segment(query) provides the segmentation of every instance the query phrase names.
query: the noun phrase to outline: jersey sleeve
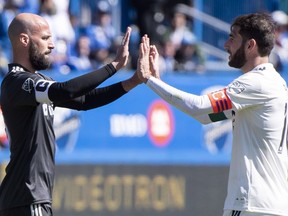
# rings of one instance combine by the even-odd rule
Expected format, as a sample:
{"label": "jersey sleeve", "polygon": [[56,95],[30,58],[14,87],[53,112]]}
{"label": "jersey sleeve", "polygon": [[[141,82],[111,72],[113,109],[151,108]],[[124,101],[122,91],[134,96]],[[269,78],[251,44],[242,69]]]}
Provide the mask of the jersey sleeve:
{"label": "jersey sleeve", "polygon": [[10,101],[9,104],[12,104],[18,106],[36,106],[38,102],[36,99],[35,94],[36,94],[35,89],[35,82],[36,84],[39,79],[42,79],[40,77],[36,75],[31,73],[26,73],[19,72],[15,73],[11,73],[5,77],[5,78],[2,83],[2,87],[1,91],[3,92],[2,96],[2,100],[6,101]]}
{"label": "jersey sleeve", "polygon": [[258,105],[270,99],[269,92],[264,91],[261,82],[259,82],[259,77],[251,72],[252,73],[242,75],[238,78],[232,82],[225,88],[221,90],[213,92],[208,94],[208,96],[212,105],[214,113],[219,113],[225,111],[223,110],[228,110],[232,109],[239,110]]}
{"label": "jersey sleeve", "polygon": [[207,124],[213,122],[229,119],[232,117],[232,105],[231,101],[226,93],[225,89],[200,96],[188,93],[175,88],[165,83],[158,79],[152,77],[146,82],[147,86],[151,89],[163,99],[169,103],[187,114],[191,116],[198,121],[203,124]]}
{"label": "jersey sleeve", "polygon": [[233,107],[237,110],[239,110],[258,105],[264,103],[268,100],[270,99],[270,97],[269,92],[264,91],[261,82],[259,81],[259,77],[251,72],[252,73],[246,74],[245,74],[241,76],[228,85],[225,91],[228,98],[229,98],[232,103]]}
{"label": "jersey sleeve", "polygon": [[202,95],[200,96],[188,93],[175,88],[167,84],[160,80],[153,77],[150,77],[146,84],[151,89],[163,99],[169,103],[192,117],[200,115],[208,114],[213,112],[212,109],[209,99],[208,99],[207,95]]}

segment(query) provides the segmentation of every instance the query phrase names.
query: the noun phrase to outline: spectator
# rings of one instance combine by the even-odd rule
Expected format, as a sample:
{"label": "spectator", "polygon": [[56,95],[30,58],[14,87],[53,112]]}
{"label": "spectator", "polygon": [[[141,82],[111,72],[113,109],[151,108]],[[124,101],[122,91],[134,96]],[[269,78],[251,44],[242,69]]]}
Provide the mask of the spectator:
{"label": "spectator", "polygon": [[74,70],[86,72],[92,70],[93,68],[93,63],[90,58],[90,38],[84,35],[81,35],[77,41],[76,46],[76,55],[73,55],[69,57],[67,64],[73,72],[73,70]]}
{"label": "spectator", "polygon": [[190,28],[190,23],[188,18],[182,9],[180,5],[176,5],[173,11],[171,22],[170,31],[169,29],[166,36],[170,39],[173,44],[176,50],[174,57],[177,63],[175,66],[175,70],[180,71],[203,71],[204,67],[204,57],[196,37]]}
{"label": "spectator", "polygon": [[111,7],[107,1],[102,0],[98,2],[97,8],[97,12],[95,14],[94,20],[91,26],[88,27],[87,32],[90,38],[91,42],[91,52],[93,57],[100,65],[105,64],[104,60],[105,60],[109,57],[113,50],[111,50],[115,42],[114,40],[116,37],[116,32],[114,26],[112,25],[111,12]]}
{"label": "spectator", "polygon": [[8,38],[8,34],[7,30],[9,25],[14,17],[19,13],[20,13],[20,8],[22,7],[22,3],[21,1],[19,2],[16,0],[6,0],[4,5],[3,10],[0,15],[0,37],[1,39],[0,44],[4,51],[6,56],[8,56],[8,58],[11,58],[11,46]]}
{"label": "spectator", "polygon": [[196,72],[200,73],[204,71],[205,69],[205,59],[203,54],[202,51],[198,45],[193,39],[185,38],[182,41],[180,48],[178,50],[175,55],[175,59],[177,63],[175,70],[179,72]]}
{"label": "spectator", "polygon": [[[152,43],[157,43],[162,40],[163,36],[165,33],[167,27],[167,23],[170,21],[169,16],[171,12],[170,10],[174,8],[178,4],[184,4],[191,7],[193,1],[189,0],[131,0],[131,6],[135,9],[134,20],[136,25],[139,26],[140,35],[148,34]],[[138,43],[141,41],[139,39]]]}
{"label": "spectator", "polygon": [[159,62],[160,60],[159,68],[160,66],[160,73],[166,73],[173,72],[176,68],[177,62],[175,58],[176,52],[176,47],[174,43],[168,38],[169,39],[164,39],[162,43],[161,42],[159,47],[160,47],[159,51],[160,57]]}
{"label": "spectator", "polygon": [[75,35],[70,19],[69,10],[69,0],[60,0],[62,1],[56,0],[52,0],[54,5],[55,5],[55,14],[53,14],[52,19],[53,17],[53,22],[54,28],[53,26],[54,32],[57,34],[55,35],[58,39],[62,39],[64,40],[68,43],[73,43],[75,39]]}
{"label": "spectator", "polygon": [[45,18],[51,27],[51,31],[54,36],[53,40],[56,41],[58,37],[57,36],[54,25],[54,20],[55,22],[54,16],[56,13],[56,6],[53,0],[40,0],[39,9],[39,15],[40,15]]}
{"label": "spectator", "polygon": [[75,43],[75,33],[69,18],[69,14],[68,10],[69,4],[69,0],[63,0],[59,1],[53,0],[41,0],[40,5],[39,14],[46,19],[50,26],[51,26],[51,30],[54,37],[53,40],[55,45],[55,49],[51,57],[52,61],[51,69],[57,69],[60,73],[65,74],[69,73],[70,71],[69,67],[66,64],[71,53],[71,47],[70,45]]}
{"label": "spectator", "polygon": [[286,13],[278,10],[279,11],[273,11],[271,15],[273,19],[276,24],[275,39],[275,45],[273,49],[269,58],[271,62],[277,70],[277,71],[282,72],[284,68],[285,64],[288,64],[288,40],[286,36],[285,38],[285,33],[287,33],[288,19],[288,17]]}
{"label": "spectator", "polygon": [[77,42],[78,41],[80,36],[84,34],[86,35],[87,33],[87,26],[86,26],[82,24],[81,23],[80,17],[72,14],[70,14],[70,21],[75,35],[75,39],[73,43],[70,44],[71,50],[71,54],[75,54],[75,49]]}
{"label": "spectator", "polygon": [[185,13],[182,12],[181,7],[180,7],[177,5],[176,5],[173,12],[172,16],[170,29],[168,31],[168,36],[172,42],[173,42],[176,47],[176,49],[179,49],[182,43],[182,42],[185,38],[189,38],[192,42],[196,41],[196,37],[192,31],[191,30],[189,25],[188,24],[188,18]]}

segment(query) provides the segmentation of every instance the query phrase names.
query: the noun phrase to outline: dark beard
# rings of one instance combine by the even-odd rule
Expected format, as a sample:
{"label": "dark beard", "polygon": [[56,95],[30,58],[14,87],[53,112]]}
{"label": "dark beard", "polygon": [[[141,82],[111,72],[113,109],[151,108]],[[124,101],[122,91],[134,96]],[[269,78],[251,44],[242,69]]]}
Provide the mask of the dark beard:
{"label": "dark beard", "polygon": [[45,58],[45,55],[40,53],[37,49],[33,42],[31,42],[29,48],[29,56],[30,62],[33,68],[37,71],[44,70],[50,67],[50,63],[49,59]]}
{"label": "dark beard", "polygon": [[238,69],[243,67],[243,66],[247,61],[245,55],[244,49],[244,45],[241,45],[241,46],[236,52],[232,57],[231,55],[231,60],[228,62],[229,66],[236,68],[238,68]]}

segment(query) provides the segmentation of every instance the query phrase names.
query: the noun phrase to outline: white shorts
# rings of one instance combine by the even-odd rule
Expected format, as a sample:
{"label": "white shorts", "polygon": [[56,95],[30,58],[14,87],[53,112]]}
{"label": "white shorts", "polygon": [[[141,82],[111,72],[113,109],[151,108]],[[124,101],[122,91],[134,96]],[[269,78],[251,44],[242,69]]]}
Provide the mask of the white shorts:
{"label": "white shorts", "polygon": [[239,211],[235,210],[225,210],[223,216],[280,216],[278,215],[267,214],[252,212]]}

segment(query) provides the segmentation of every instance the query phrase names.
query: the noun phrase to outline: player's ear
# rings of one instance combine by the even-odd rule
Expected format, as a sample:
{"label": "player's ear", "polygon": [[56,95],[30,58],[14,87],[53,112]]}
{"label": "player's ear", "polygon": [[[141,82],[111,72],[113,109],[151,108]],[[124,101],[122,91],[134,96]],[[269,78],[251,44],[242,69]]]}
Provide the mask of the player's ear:
{"label": "player's ear", "polygon": [[26,47],[27,45],[28,47],[29,41],[29,36],[27,34],[23,33],[22,34],[21,32],[20,37],[19,39],[21,44]]}
{"label": "player's ear", "polygon": [[247,41],[247,48],[250,50],[254,49],[255,45],[256,47],[256,43],[255,39],[251,39]]}

